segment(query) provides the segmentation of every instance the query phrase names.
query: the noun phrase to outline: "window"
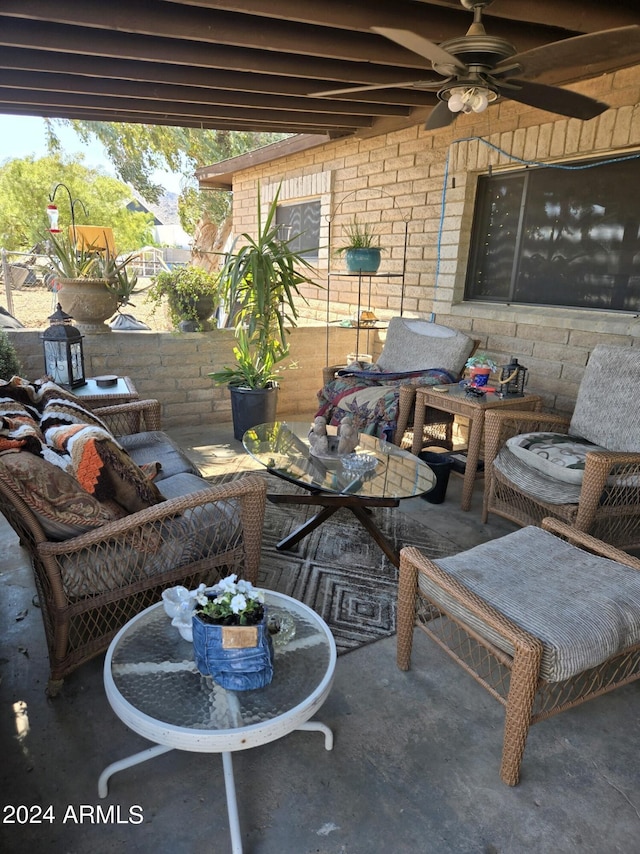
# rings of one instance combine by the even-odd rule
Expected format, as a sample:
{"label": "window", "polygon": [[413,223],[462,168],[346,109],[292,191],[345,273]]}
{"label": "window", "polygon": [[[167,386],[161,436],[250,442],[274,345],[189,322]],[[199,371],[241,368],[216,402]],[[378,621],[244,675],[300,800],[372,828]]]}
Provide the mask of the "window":
{"label": "window", "polygon": [[310,262],[318,259],[320,236],[321,204],[320,199],[314,199],[309,201],[299,203],[278,205],[276,212],[276,224],[281,225],[281,234],[284,239],[294,238],[290,245],[292,251],[303,253]]}
{"label": "window", "polygon": [[639,312],[640,305],[640,156],[616,162],[594,161],[589,168],[562,168],[536,167],[479,178],[469,267],[465,291],[466,299]]}

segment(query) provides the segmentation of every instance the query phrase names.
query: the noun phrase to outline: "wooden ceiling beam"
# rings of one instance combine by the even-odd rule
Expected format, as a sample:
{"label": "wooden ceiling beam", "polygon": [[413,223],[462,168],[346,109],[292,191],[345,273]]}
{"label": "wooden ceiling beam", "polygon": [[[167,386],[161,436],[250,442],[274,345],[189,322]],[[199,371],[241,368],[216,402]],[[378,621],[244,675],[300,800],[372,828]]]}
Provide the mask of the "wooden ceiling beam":
{"label": "wooden ceiling beam", "polygon": [[[374,26],[398,26],[399,22],[433,41],[439,42],[464,35],[472,21],[472,15],[461,7],[450,8],[432,4],[400,3],[347,4],[336,2],[312,4],[292,3],[288,0],[276,0],[260,10],[255,4],[218,2],[196,5],[190,2],[166,2],[155,0],[110,0],[108,16],[102,6],[80,0],[3,0],[3,13],[8,16],[107,30],[207,42],[232,46],[298,53],[302,45],[304,54],[347,60],[367,61],[375,54],[377,62],[415,67],[416,59],[411,52],[373,33],[370,28]],[[493,34],[517,42],[518,49],[523,50],[580,32],[572,29],[562,32],[544,22],[515,22],[496,19]],[[350,5],[348,24],[344,7]],[[312,8],[300,10],[305,4]]]}
{"label": "wooden ceiling beam", "polygon": [[332,114],[336,116],[340,114],[366,116],[408,116],[410,111],[407,106],[367,104],[260,93],[232,92],[169,84],[143,83],[126,80],[107,80],[76,75],[16,71],[8,69],[0,69],[0,87],[54,93],[71,93],[84,96],[102,96],[126,98],[142,101],[158,101],[184,105],[185,110],[195,105],[243,107],[280,111],[296,111]]}
{"label": "wooden ceiling beam", "polygon": [[[122,80],[167,84],[167,67],[158,62],[144,62],[95,57],[88,64],[84,56],[17,48],[4,47],[0,52],[0,68],[30,72],[44,72],[56,74],[82,75],[89,79]],[[321,90],[330,88],[334,81],[315,81],[312,85],[307,78],[283,77],[173,65],[171,69],[171,83],[181,86],[247,92],[307,96],[311,85]],[[341,96],[344,100],[410,106],[419,106],[425,104],[425,92],[412,89],[394,89],[375,90],[358,93],[357,97]]]}
{"label": "wooden ceiling beam", "polygon": [[[311,80],[366,83],[397,83],[410,82],[419,77],[436,80],[438,76],[424,68],[424,63],[418,62],[415,68],[395,68],[372,62],[342,62],[337,60],[278,53],[274,51],[262,51],[177,40],[169,42],[161,38],[70,27],[63,25],[19,21],[3,15],[4,9],[0,6],[0,45],[69,54],[86,58],[95,56],[123,60],[161,62],[167,67],[166,76],[170,78],[172,65],[210,69],[232,70],[247,73],[272,74],[298,78],[302,74]],[[312,82],[312,89],[319,91]]]}
{"label": "wooden ceiling beam", "polygon": [[174,116],[177,124],[183,118],[215,120],[219,119],[237,122],[239,128],[244,120],[249,125],[255,122],[269,122],[280,126],[285,133],[289,125],[303,126],[308,125],[357,129],[371,125],[372,121],[368,116],[341,115],[304,113],[284,110],[249,108],[239,108],[211,105],[199,105],[195,110],[191,105],[172,102],[159,102],[143,99],[85,95],[76,93],[13,89],[0,86],[0,100],[6,104],[13,103],[42,108],[51,107],[87,109],[96,108],[117,111],[123,114],[141,112],[150,115]]}
{"label": "wooden ceiling beam", "polygon": [[556,27],[574,31],[585,34],[610,29],[640,24],[640,15],[636,0],[615,0],[607,3],[602,0],[581,0],[577,2],[565,3],[554,0],[495,0],[484,14],[485,26],[492,28],[496,18],[531,24],[552,23]]}
{"label": "wooden ceiling beam", "polygon": [[57,119],[128,123],[217,130],[244,131],[302,134],[314,134],[323,135],[330,139],[354,134],[352,128],[334,128],[326,129],[322,127],[314,128],[308,125],[297,127],[293,125],[291,131],[284,131],[280,124],[266,122],[255,122],[250,126],[239,127],[238,123],[221,120],[205,120],[185,118],[177,122],[174,116],[163,116],[159,114],[149,114],[139,113],[133,114],[95,108],[85,110],[80,108],[68,109],[56,106],[46,105],[39,108],[31,106],[27,107],[10,103],[4,103],[0,98],[0,112],[8,115],[29,116]]}

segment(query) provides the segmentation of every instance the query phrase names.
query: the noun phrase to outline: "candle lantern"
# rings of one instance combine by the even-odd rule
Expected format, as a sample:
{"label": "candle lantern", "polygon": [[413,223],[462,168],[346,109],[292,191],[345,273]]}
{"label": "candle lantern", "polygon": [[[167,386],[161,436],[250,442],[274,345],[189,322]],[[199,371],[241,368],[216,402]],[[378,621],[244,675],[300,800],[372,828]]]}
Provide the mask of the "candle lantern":
{"label": "candle lantern", "polygon": [[60,229],[58,224],[59,220],[59,212],[57,206],[54,204],[49,204],[46,209],[49,220],[49,229],[50,233],[60,233]]}
{"label": "candle lantern", "polygon": [[524,394],[524,388],[528,371],[526,367],[520,365],[515,357],[511,357],[509,365],[500,366],[500,375],[499,380],[501,397],[522,397]]}
{"label": "candle lantern", "polygon": [[86,384],[83,349],[82,344],[82,336],[76,327],[72,325],[72,317],[62,310],[59,303],[55,312],[48,318],[50,325],[41,335],[44,351],[45,373],[58,384],[72,389]]}

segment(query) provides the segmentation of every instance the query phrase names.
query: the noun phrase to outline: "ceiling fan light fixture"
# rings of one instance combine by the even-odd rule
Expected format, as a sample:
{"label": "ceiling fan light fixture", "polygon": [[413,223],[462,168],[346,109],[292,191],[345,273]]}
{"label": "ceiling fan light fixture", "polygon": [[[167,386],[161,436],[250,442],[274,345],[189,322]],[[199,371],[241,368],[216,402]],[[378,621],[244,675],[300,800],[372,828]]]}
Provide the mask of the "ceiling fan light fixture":
{"label": "ceiling fan light fixture", "polygon": [[453,87],[448,91],[447,105],[452,112],[458,112],[469,113],[471,112],[480,113],[487,109],[490,102],[497,100],[497,94],[490,89],[484,87],[474,86],[469,86],[465,87]]}

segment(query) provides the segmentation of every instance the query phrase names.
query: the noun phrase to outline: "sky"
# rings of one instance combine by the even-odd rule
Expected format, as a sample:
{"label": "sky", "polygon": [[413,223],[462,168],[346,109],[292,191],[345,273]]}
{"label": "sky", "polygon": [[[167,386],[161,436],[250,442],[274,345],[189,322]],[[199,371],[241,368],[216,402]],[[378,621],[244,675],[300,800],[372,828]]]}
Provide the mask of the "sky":
{"label": "sky", "polygon": [[[43,118],[5,115],[0,113],[0,164],[9,159],[22,158],[33,154],[37,158],[47,155],[45,136],[45,124]],[[89,167],[102,167],[107,173],[115,176],[115,172],[105,153],[104,147],[96,140],[87,145],[83,143],[71,128],[56,123],[56,132],[66,154],[82,153],[85,158],[85,164]],[[154,173],[154,180],[171,192],[180,192],[180,176],[164,172]]]}

